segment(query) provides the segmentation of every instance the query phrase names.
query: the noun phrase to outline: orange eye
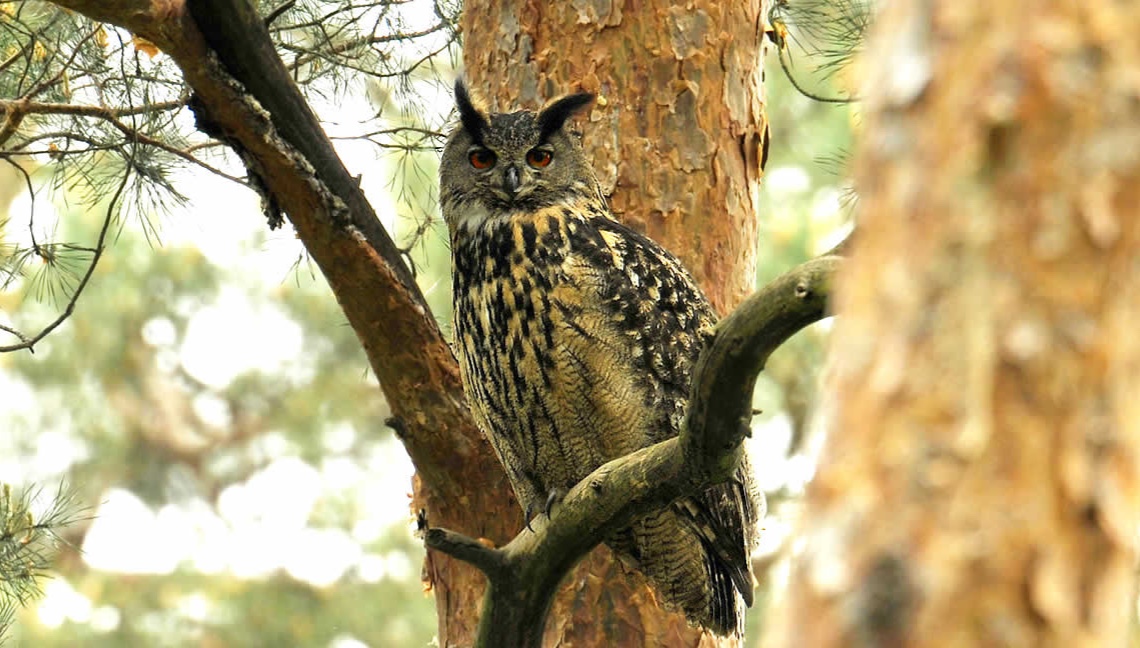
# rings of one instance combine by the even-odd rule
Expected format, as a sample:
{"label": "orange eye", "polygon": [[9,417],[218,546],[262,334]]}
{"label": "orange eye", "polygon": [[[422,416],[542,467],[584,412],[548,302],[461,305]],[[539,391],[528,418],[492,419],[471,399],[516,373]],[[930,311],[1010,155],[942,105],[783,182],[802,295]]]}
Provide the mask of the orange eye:
{"label": "orange eye", "polygon": [[540,168],[548,166],[552,160],[552,153],[546,150],[532,149],[527,154],[526,158],[529,165],[535,168]]}
{"label": "orange eye", "polygon": [[472,166],[477,169],[483,170],[491,168],[496,163],[496,157],[494,153],[485,149],[477,149],[469,152],[469,161]]}

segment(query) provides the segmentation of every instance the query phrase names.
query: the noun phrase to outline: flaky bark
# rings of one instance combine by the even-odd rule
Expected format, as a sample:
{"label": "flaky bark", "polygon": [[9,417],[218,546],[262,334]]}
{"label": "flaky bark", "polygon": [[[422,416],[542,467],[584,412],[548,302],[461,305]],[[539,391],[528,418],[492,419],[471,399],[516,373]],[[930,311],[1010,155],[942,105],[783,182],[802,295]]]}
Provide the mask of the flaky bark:
{"label": "flaky bark", "polygon": [[497,110],[534,109],[557,95],[578,89],[598,93],[599,101],[584,132],[584,142],[615,212],[624,221],[676,253],[699,281],[719,313],[726,313],[754,289],[758,219],[755,209],[767,130],[762,81],[763,20],[767,3],[755,0],[728,3],[706,0],[680,4],[663,0],[644,2],[572,2],[538,3],[515,0],[469,0],[463,15],[466,73],[476,91]]}
{"label": "flaky bark", "polygon": [[868,54],[868,116],[858,175],[861,198],[860,233],[838,288],[829,440],[806,501],[803,555],[794,564],[787,600],[770,617],[777,625],[773,646],[1128,646],[1140,503],[1140,219],[1140,7],[1134,3],[1042,3],[938,1],[891,3],[874,31]]}
{"label": "flaky bark", "polygon": [[[475,94],[496,110],[533,109],[562,94],[581,89],[599,94],[599,100],[584,128],[584,143],[619,218],[672,250],[694,274],[719,313],[730,311],[753,288],[755,276],[756,204],[767,125],[763,104],[761,54],[764,9],[760,0],[726,3],[704,0],[682,5],[660,0],[643,3],[601,2],[525,2],[521,0],[468,0],[462,20],[466,74]],[[692,646],[722,643],[689,627],[681,615],[662,613],[642,576],[620,566],[605,547],[595,550],[574,572],[555,602],[547,628],[546,645]]]}

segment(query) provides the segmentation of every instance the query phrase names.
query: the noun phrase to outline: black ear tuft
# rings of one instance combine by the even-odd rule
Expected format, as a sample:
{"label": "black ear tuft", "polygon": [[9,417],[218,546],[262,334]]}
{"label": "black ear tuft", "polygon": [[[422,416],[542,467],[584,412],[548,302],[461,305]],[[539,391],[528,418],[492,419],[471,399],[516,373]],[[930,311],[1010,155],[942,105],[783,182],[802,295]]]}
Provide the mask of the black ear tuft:
{"label": "black ear tuft", "polygon": [[552,134],[560,129],[567,120],[594,101],[596,95],[589,93],[578,93],[561,98],[543,110],[538,116],[538,123],[540,127],[540,134],[539,141],[544,141]]}
{"label": "black ear tuft", "polygon": [[486,116],[477,110],[472,103],[465,85],[461,79],[457,79],[455,83],[455,97],[461,122],[464,128],[471,136],[477,144],[482,145],[484,134],[489,127],[489,123]]}

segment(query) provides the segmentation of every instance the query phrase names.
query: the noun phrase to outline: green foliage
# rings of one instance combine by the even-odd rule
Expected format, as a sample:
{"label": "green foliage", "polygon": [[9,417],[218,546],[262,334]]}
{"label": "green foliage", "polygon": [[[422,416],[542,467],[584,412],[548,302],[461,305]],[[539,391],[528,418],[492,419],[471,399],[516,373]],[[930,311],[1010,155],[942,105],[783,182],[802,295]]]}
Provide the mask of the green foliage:
{"label": "green foliage", "polygon": [[853,100],[850,91],[836,92],[834,88],[828,88],[829,83],[844,73],[861,50],[875,10],[874,0],[774,0],[769,11],[768,22],[771,27],[769,35],[777,47],[776,56],[787,80],[802,94],[824,103],[847,103]]}
{"label": "green foliage", "polygon": [[[0,640],[5,637],[18,607],[25,605],[40,593],[40,582],[50,568],[52,558],[62,542],[59,534],[63,528],[78,522],[79,511],[70,492],[61,487],[48,501],[42,501],[42,492],[37,490],[14,491],[10,484],[3,482],[0,486]],[[34,511],[36,500],[43,506],[39,515]]]}
{"label": "green foliage", "polygon": [[[240,162],[225,148],[196,130],[188,106],[192,95],[173,62],[148,43],[112,26],[91,22],[80,15],[38,0],[0,0],[0,107],[0,160],[19,175],[32,198],[27,212],[0,220],[0,290],[30,281],[32,298],[63,310],[75,299],[80,277],[90,264],[92,243],[60,237],[57,218],[42,207],[55,198],[88,209],[104,202],[126,178],[126,191],[109,216],[116,234],[129,225],[138,226],[148,240],[156,243],[160,228],[156,219],[186,204],[187,193],[181,186],[187,169],[205,170],[240,186],[248,185]],[[380,152],[400,154],[391,169],[399,199],[416,217],[412,243],[425,232],[431,192],[404,192],[405,185],[424,183],[424,153],[438,145],[441,116],[422,111],[424,92],[441,85],[438,76],[451,70],[455,51],[458,2],[326,2],[310,1],[260,3],[284,60],[307,96],[318,106],[371,99],[376,112],[354,124],[326,124],[336,139],[364,141]],[[10,335],[31,347],[40,319],[11,327],[0,321]],[[0,207],[10,200],[0,192]]]}
{"label": "green foliage", "polygon": [[[66,468],[71,482],[80,486],[80,499],[97,511],[109,488],[126,488],[156,511],[180,509],[195,501],[219,517],[219,496],[232,486],[242,488],[277,459],[294,456],[317,468],[339,461],[339,474],[393,469],[377,450],[392,439],[382,422],[389,412],[372,380],[358,342],[321,280],[296,272],[287,283],[267,287],[215,264],[193,247],[168,245],[154,250],[137,230],[125,230],[83,301],[82,314],[38,346],[36,355],[8,356],[7,371],[33,387],[37,408],[4,417],[17,445],[4,451],[30,457],[44,429],[62,430],[86,451]],[[113,610],[119,621],[111,631],[71,620],[51,631],[28,616],[18,627],[21,638],[36,645],[120,645],[191,645],[209,636],[223,645],[327,645],[332,637],[345,633],[376,645],[424,645],[435,632],[431,602],[420,593],[417,566],[423,551],[410,535],[406,519],[395,519],[391,528],[360,544],[362,552],[379,556],[400,555],[409,568],[402,578],[365,582],[351,570],[333,585],[314,585],[281,574],[250,578],[200,572],[185,562],[171,574],[127,575],[87,567],[73,555],[56,575],[100,608]],[[223,384],[205,382],[195,372],[188,342],[203,316],[234,292],[255,306],[237,313],[275,312],[267,321],[301,328],[293,347],[307,350],[294,362],[244,370]],[[367,498],[388,497],[406,512],[407,481],[379,493],[361,478],[342,487],[321,478],[304,528],[353,530],[358,525],[379,523]],[[100,215],[76,213],[63,218],[64,234],[82,236]],[[275,332],[251,330],[265,319],[227,323],[234,338],[247,339]],[[195,617],[183,608],[200,599],[207,612]],[[27,475],[34,481],[51,481],[55,473]]]}

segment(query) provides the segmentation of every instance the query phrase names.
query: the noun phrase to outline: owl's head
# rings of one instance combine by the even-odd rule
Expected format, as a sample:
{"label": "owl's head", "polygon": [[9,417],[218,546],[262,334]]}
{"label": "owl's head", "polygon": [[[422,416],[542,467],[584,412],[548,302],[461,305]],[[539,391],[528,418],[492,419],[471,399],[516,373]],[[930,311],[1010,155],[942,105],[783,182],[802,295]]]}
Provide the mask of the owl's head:
{"label": "owl's head", "polygon": [[598,193],[596,175],[586,159],[577,137],[564,127],[568,119],[592,103],[594,95],[586,93],[573,94],[554,101],[539,112],[523,111],[499,114],[485,114],[474,106],[462,81],[456,81],[455,94],[460,122],[449,138],[443,152],[440,168],[441,191],[440,195],[444,217],[454,230],[460,219],[487,218],[524,212]]}

